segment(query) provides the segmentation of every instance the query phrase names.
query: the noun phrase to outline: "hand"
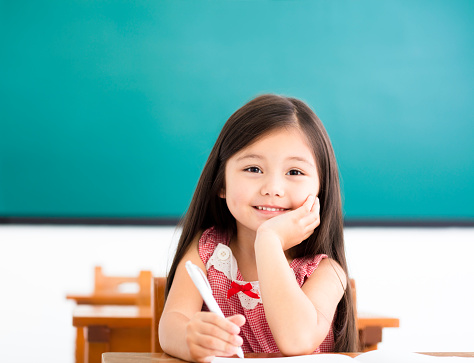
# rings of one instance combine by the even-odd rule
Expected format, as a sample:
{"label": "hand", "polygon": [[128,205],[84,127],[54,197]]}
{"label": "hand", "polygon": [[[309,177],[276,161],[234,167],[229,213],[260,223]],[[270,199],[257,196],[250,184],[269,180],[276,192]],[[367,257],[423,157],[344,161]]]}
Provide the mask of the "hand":
{"label": "hand", "polygon": [[300,243],[311,235],[320,223],[319,206],[319,199],[310,194],[301,207],[270,219],[261,224],[257,231],[257,236],[268,234],[276,236],[279,240],[284,251]]}
{"label": "hand", "polygon": [[237,348],[243,344],[243,340],[239,335],[241,326],[245,323],[245,317],[242,315],[235,315],[227,318],[223,318],[216,314],[209,312],[197,312],[187,324],[186,329],[186,340],[191,357],[195,362],[211,362],[215,356],[231,356],[237,353]]}

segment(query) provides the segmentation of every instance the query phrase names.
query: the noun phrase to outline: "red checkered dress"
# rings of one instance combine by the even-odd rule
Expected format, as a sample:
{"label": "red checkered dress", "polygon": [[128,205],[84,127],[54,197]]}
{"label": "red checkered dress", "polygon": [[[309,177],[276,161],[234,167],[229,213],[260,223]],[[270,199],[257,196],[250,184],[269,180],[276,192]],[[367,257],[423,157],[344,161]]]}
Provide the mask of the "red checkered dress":
{"label": "red checkered dress", "polygon": [[[227,294],[233,281],[241,286],[246,284],[241,275],[236,262],[228,245],[229,243],[224,234],[212,227],[206,230],[201,237],[199,243],[199,254],[201,259],[206,266],[208,279],[217,302],[226,317],[242,313],[246,318],[246,322],[241,329],[241,336],[244,342],[242,348],[245,353],[253,352],[258,353],[275,353],[279,352],[265,317],[263,305],[260,298],[249,297],[244,292],[240,291],[227,299]],[[328,256],[324,255],[318,255],[313,258],[298,258],[293,260],[290,265],[295,274],[297,282],[301,286],[317,267],[322,259]],[[332,326],[327,336],[314,353],[325,352],[332,352],[334,348],[334,339]],[[260,295],[258,280],[250,283],[252,287],[250,291]],[[207,307],[203,303],[203,310],[207,311]]]}

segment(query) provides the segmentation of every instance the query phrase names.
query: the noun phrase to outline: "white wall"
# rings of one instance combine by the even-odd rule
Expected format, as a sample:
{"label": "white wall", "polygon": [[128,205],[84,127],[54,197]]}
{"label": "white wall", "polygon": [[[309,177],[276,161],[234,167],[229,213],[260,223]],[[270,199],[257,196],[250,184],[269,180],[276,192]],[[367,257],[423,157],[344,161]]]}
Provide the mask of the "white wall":
{"label": "white wall", "polygon": [[351,275],[356,279],[358,306],[361,311],[375,312],[400,318],[400,329],[384,329],[383,342],[379,347],[390,348],[401,348],[412,351],[474,351],[474,264],[472,260],[474,256],[474,229],[461,229],[448,228],[444,229],[347,229],[345,233],[346,239],[346,251]]}
{"label": "white wall", "polygon": [[[107,275],[134,275],[143,269],[152,270],[156,276],[164,274],[178,234],[172,227],[81,227],[17,226],[2,225],[0,229],[0,349],[5,362],[43,362],[73,363],[74,331],[72,327],[72,311],[75,303],[65,300],[66,293],[86,293],[92,290],[94,265],[102,265]],[[346,229],[346,251],[351,274],[356,280],[359,310],[399,317],[402,321],[400,329],[385,329],[381,347],[419,351],[474,351],[474,265],[470,259],[474,254],[474,228],[458,229]]]}

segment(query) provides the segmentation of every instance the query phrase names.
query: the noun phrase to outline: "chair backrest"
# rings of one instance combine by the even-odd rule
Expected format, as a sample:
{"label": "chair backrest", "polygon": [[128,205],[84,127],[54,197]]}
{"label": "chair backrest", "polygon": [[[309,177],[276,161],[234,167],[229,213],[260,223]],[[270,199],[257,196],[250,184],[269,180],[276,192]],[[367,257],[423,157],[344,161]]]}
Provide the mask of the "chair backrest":
{"label": "chair backrest", "polygon": [[152,310],[152,352],[155,353],[163,352],[159,342],[158,329],[160,319],[163,311],[165,299],[165,291],[166,277],[154,277],[152,285],[152,300],[151,304]]}
{"label": "chair backrest", "polygon": [[151,293],[152,271],[141,271],[137,277],[107,276],[103,274],[101,266],[95,266],[94,290],[94,294],[99,295],[103,295],[118,294],[122,293],[127,294],[136,294],[136,305],[149,306],[151,303]]}
{"label": "chair backrest", "polygon": [[352,294],[353,303],[354,311],[357,317],[357,309],[356,292],[356,288],[355,281],[354,279],[350,279],[350,282]]}

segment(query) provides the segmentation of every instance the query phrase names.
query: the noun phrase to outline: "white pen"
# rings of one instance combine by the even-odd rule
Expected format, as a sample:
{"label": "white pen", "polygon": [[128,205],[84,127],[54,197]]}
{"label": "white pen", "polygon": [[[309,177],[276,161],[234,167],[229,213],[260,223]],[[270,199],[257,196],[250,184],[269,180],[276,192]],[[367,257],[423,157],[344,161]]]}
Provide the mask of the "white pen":
{"label": "white pen", "polygon": [[[217,303],[214,298],[212,294],[212,290],[208,280],[201,269],[190,261],[187,261],[185,264],[186,269],[192,280],[210,311],[217,314],[222,317],[225,318],[225,317]],[[241,347],[238,347],[237,355],[243,359],[244,355]]]}

